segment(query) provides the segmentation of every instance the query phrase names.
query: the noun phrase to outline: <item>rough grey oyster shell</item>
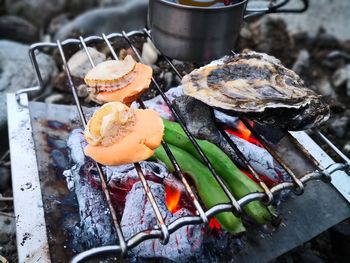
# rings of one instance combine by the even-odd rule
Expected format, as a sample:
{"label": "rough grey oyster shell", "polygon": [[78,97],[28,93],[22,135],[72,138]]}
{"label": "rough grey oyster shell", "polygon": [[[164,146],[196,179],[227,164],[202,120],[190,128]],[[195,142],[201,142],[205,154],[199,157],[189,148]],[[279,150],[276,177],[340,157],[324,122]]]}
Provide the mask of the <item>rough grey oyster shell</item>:
{"label": "rough grey oyster shell", "polygon": [[290,130],[301,130],[313,127],[318,125],[329,118],[329,107],[321,101],[321,96],[309,89],[305,87],[303,82],[299,76],[291,70],[284,67],[279,60],[266,54],[249,51],[243,51],[243,53],[231,58],[220,64],[215,65],[211,64],[200,68],[193,71],[184,77],[182,81],[184,93],[228,114],[248,117],[254,119],[263,124],[275,125]]}

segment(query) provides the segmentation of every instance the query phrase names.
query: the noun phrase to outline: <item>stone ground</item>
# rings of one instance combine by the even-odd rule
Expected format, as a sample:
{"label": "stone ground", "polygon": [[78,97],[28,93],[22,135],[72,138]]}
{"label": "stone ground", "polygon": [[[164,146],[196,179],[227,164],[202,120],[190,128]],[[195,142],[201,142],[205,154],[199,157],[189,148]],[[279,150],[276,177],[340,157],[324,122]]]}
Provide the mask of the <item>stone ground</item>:
{"label": "stone ground", "polygon": [[[288,30],[292,33],[303,32],[307,32],[311,35],[316,35],[320,27],[323,27],[326,31],[326,32],[330,33],[340,40],[350,40],[350,31],[348,27],[350,23],[350,1],[346,0],[309,0],[310,4],[308,11],[302,14],[284,14],[274,15],[274,16],[282,18],[288,26]],[[292,4],[289,6],[295,6],[299,5],[299,0],[291,0]]]}

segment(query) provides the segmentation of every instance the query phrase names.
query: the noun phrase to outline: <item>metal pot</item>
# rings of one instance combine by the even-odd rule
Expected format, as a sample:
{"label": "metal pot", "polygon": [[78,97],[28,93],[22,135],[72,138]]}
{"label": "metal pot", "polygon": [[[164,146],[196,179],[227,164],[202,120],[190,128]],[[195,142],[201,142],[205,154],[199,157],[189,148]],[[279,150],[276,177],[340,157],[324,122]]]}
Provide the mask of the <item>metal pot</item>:
{"label": "metal pot", "polygon": [[237,1],[230,5],[219,7],[198,7],[182,5],[164,0],[149,0],[148,23],[152,33],[153,39],[157,47],[164,55],[184,61],[201,62],[209,61],[222,56],[228,53],[233,48],[240,31],[243,19],[250,16],[260,14],[282,12],[302,12],[306,10],[308,6],[308,0],[299,0],[303,2],[303,7],[299,9],[279,9],[289,2],[289,0],[284,0],[272,6],[255,9],[247,9],[247,4],[248,0]]}

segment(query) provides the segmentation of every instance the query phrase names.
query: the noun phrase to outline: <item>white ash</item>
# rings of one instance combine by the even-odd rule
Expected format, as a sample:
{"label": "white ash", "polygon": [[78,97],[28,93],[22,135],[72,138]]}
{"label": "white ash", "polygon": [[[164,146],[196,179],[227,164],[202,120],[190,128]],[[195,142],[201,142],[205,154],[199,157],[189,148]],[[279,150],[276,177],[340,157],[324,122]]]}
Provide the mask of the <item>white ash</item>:
{"label": "white ash", "polygon": [[[253,168],[261,175],[263,175],[267,177],[273,181],[279,182],[281,179],[281,175],[286,178],[286,174],[282,168],[275,162],[270,154],[264,149],[256,145],[233,135],[230,135],[230,137],[234,142],[238,144],[238,147],[248,159]],[[164,118],[169,120],[173,120],[173,117],[169,108],[164,101],[160,95],[159,95],[154,98],[144,102],[147,108],[151,108],[157,111]],[[219,123],[225,124],[230,127],[234,127],[238,120],[238,118],[226,114],[219,111],[214,110],[215,117]],[[169,90],[165,93],[168,98],[172,102],[183,94],[182,86],[178,86]],[[229,155],[237,164],[243,165],[241,161],[232,149]],[[226,141],[223,141],[220,145],[220,147],[230,148]],[[136,102],[131,107],[137,107]]]}
{"label": "white ash", "polygon": [[[181,262],[200,253],[201,251],[203,239],[201,228],[201,226],[195,225],[191,225],[180,228],[170,236],[169,243],[166,245],[162,245],[159,240],[147,240],[143,242],[129,252],[133,257],[142,258],[166,258],[172,260]],[[121,226],[125,237],[127,239],[140,231],[153,228],[158,224],[152,207],[146,195],[141,183],[137,182],[133,186],[126,198],[125,208],[121,222]],[[164,185],[148,181],[148,183],[160,210],[166,224],[168,224],[178,218],[184,216],[192,214],[187,209],[183,208],[174,214],[168,211],[166,206]]]}
{"label": "white ash", "polygon": [[[72,164],[71,168],[63,172],[67,182],[68,189],[75,192],[79,207],[80,222],[71,230],[73,238],[73,247],[76,251],[80,251],[97,246],[113,244],[117,242],[108,208],[101,190],[91,185],[91,179],[98,181],[92,160],[84,156],[84,148],[87,144],[85,140],[81,129],[77,129],[72,131],[67,141],[67,146],[69,147]],[[164,246],[157,241],[153,240],[144,242],[132,250],[131,255],[135,258],[165,258],[173,260],[181,260],[193,256],[200,251],[203,238],[200,226],[186,226],[177,231],[170,238],[168,245]],[[153,209],[148,200],[144,190],[140,182],[136,182],[133,186],[131,191],[127,195],[121,223],[123,233],[126,239],[140,231],[153,228],[157,223]],[[177,218],[191,214],[188,210],[184,208],[178,211],[173,215],[167,208],[165,198],[165,184],[177,187],[181,192],[185,192],[184,188],[177,178],[169,174],[164,164],[144,161],[140,163],[142,171],[146,177],[152,175],[157,177],[162,184],[156,183],[152,181],[147,181],[159,207],[166,224],[168,224]],[[133,163],[119,166],[107,167],[103,168],[106,173],[109,185],[112,187],[114,182],[125,183],[130,179],[139,179]]]}
{"label": "white ash", "polygon": [[85,162],[86,156],[85,158],[84,148],[87,144],[87,143],[83,135],[83,130],[79,129],[74,129],[69,136],[67,141],[67,145],[70,150],[70,154],[72,161],[76,164],[83,165]]}
{"label": "white ash", "polygon": [[[109,181],[118,181],[122,183],[127,181],[129,179],[138,179],[138,175],[136,170],[134,164],[124,164],[126,165],[114,166],[108,166],[104,167],[104,170],[106,174],[108,182]],[[168,176],[168,172],[166,167],[162,164],[154,162],[142,161],[144,162],[140,162],[140,165],[144,175],[146,176],[149,175],[154,175],[158,177],[159,179],[163,179]]]}
{"label": "white ash", "polygon": [[79,208],[80,221],[74,228],[72,232],[73,238],[73,246],[75,250],[80,251],[97,246],[115,244],[117,240],[112,226],[112,222],[102,191],[96,187],[91,186],[91,179],[89,176],[91,173],[93,165],[90,159],[85,158],[84,152],[83,150],[86,144],[82,130],[79,129],[73,130],[68,139],[67,146],[69,147],[71,159],[73,164],[69,170],[65,170],[63,173],[66,178],[67,186],[70,190],[75,192]]}
{"label": "white ash", "polygon": [[261,175],[266,176],[274,182],[280,182],[283,180],[287,180],[288,178],[282,167],[280,167],[269,153],[265,149],[248,142],[245,140],[231,134],[227,133],[231,139],[237,146],[242,153],[246,158],[257,173]]}
{"label": "white ash", "polygon": [[80,167],[84,165],[85,163],[85,155],[83,150],[87,143],[84,138],[82,129],[76,129],[74,130],[73,130],[68,138],[67,143],[67,147],[69,148],[70,152],[70,157],[73,164],[73,165],[70,169],[63,171],[63,175],[64,175],[66,179],[67,187],[70,191],[74,191],[74,176],[76,173],[76,171],[79,171]]}

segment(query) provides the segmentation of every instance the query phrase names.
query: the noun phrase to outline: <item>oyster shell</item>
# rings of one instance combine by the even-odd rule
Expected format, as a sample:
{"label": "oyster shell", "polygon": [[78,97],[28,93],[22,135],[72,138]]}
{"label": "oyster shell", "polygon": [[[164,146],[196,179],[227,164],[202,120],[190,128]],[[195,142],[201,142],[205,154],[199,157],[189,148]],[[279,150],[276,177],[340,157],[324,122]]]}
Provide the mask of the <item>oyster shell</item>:
{"label": "oyster shell", "polygon": [[198,69],[185,76],[182,81],[185,94],[193,97],[213,107],[233,115],[242,115],[256,120],[261,123],[265,124],[274,125],[291,130],[300,130],[310,128],[319,124],[328,119],[329,115],[329,107],[321,101],[321,96],[309,89],[305,87],[303,82],[299,76],[291,70],[284,67],[279,60],[266,54],[248,51],[242,51],[244,52],[218,65],[208,65]]}

